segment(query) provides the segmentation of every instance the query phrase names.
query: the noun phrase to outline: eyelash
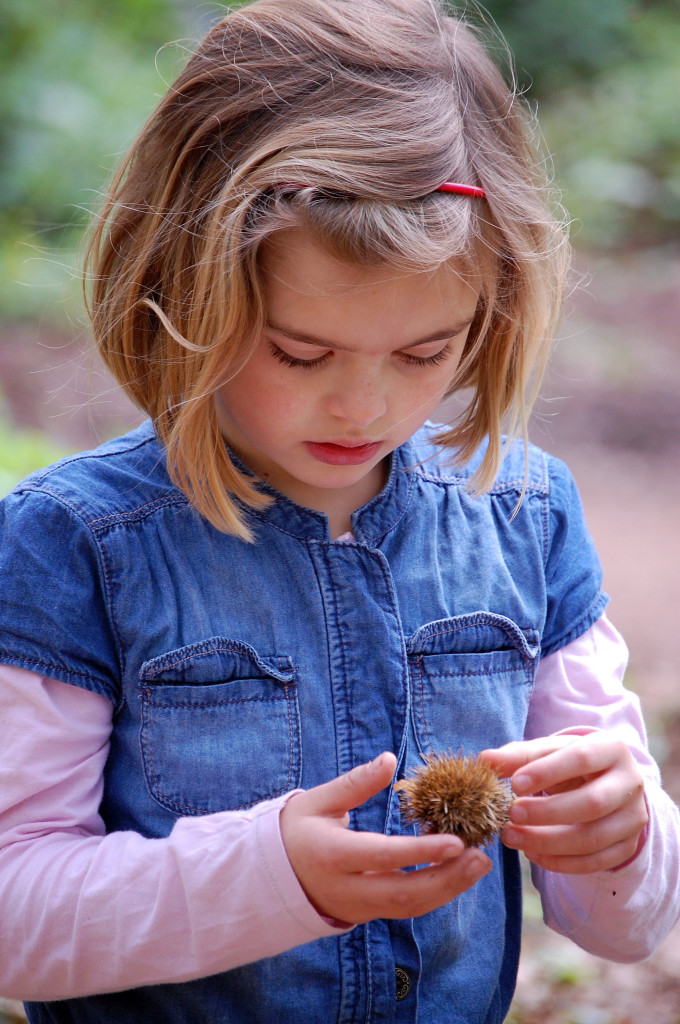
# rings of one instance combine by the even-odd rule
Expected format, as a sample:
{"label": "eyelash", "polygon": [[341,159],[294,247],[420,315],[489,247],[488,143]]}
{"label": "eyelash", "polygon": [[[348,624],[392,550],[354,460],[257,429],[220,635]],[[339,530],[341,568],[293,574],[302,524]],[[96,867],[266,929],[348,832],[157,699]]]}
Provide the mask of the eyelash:
{"label": "eyelash", "polygon": [[[332,353],[331,351],[315,359],[307,360],[298,359],[281,349],[270,341],[270,349],[273,355],[279,362],[288,367],[306,369],[312,369],[319,366],[328,360]],[[450,348],[448,344],[440,352],[425,358],[419,358],[404,353],[400,357],[407,365],[423,367],[439,365],[450,353]]]}
{"label": "eyelash", "polygon": [[297,368],[310,369],[317,367],[326,361],[331,353],[325,353],[324,355],[312,360],[304,360],[298,359],[281,349],[270,341],[269,346],[274,357],[285,366]]}
{"label": "eyelash", "polygon": [[408,364],[422,366],[434,366],[445,360],[450,353],[450,346],[447,344],[444,348],[437,353],[431,356],[423,358],[414,357],[405,353],[400,357]]}

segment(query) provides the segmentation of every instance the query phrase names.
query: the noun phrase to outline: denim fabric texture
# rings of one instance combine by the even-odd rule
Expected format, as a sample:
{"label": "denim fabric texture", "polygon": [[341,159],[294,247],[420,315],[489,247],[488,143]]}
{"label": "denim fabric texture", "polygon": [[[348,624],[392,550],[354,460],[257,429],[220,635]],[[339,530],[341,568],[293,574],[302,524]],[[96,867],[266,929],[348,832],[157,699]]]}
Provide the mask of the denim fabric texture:
{"label": "denim fabric texture", "polygon": [[[197,514],[168,478],[162,449],[148,423],[124,437],[28,477],[0,506],[1,579],[0,660],[106,695],[116,708],[101,811],[108,830],[131,829],[147,837],[166,837],[179,817],[250,806],[296,787],[312,787],[390,748],[398,756],[400,776],[430,751],[473,752],[522,737],[537,661],[588,630],[605,608],[600,569],[572,479],[562,463],[530,447],[526,494],[513,517],[524,482],[525,456],[520,443],[509,450],[491,492],[474,498],[466,486],[478,460],[461,472],[431,445],[429,424],[394,455],[384,491],[353,515],[354,542],[330,541],[325,517],[280,497],[266,510],[252,513],[256,544],[221,534]],[[414,920],[379,920],[232,971],[196,981],[26,1007],[32,1022],[211,1024],[420,1022],[424,1024],[501,1024],[514,990],[520,939],[521,890],[517,855],[496,842],[489,848],[495,870],[449,905]],[[391,833],[405,830],[392,787],[352,812],[351,828]]]}

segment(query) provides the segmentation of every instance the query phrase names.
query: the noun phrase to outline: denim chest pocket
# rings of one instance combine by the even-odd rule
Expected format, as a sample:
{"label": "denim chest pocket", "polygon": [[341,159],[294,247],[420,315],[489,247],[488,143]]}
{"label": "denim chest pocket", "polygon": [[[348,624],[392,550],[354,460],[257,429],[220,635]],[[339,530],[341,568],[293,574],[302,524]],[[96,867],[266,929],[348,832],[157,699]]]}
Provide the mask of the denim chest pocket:
{"label": "denim chest pocket", "polygon": [[223,810],[243,809],[298,787],[300,780],[300,724],[294,663],[287,657],[262,657],[246,643],[215,636],[203,642],[183,647],[143,663],[140,672],[141,722],[141,747],[146,781],[153,798],[177,815],[201,815]]}
{"label": "denim chest pocket", "polygon": [[415,739],[421,754],[451,749],[455,752],[475,753],[486,747],[495,747],[523,736],[539,650],[539,633],[531,628],[522,628],[510,619],[490,612],[481,611],[434,622],[421,627],[407,643]]}

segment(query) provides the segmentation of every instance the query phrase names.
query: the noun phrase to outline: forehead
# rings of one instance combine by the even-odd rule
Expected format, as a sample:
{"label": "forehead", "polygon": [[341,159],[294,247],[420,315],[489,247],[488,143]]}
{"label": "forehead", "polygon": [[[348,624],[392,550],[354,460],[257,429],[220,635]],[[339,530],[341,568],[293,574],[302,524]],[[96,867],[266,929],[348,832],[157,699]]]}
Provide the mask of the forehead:
{"label": "forehead", "polygon": [[412,272],[390,265],[363,267],[340,259],[314,239],[308,231],[301,228],[281,231],[263,246],[261,264],[268,315],[310,319],[324,315],[342,319],[387,317],[392,320],[431,322],[438,326],[442,318],[469,316],[475,310],[481,283],[452,263],[443,265],[433,270]]}

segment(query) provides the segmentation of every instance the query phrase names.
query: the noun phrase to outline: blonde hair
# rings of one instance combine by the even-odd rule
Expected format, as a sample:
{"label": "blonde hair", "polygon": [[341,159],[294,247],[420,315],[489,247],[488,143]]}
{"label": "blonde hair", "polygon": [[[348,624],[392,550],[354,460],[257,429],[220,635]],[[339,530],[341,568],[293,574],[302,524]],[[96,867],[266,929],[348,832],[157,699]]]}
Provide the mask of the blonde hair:
{"label": "blonde hair", "polygon": [[[169,475],[213,526],[248,539],[247,510],[268,503],[255,481],[234,467],[218,430],[215,391],[242,367],[262,331],[265,316],[259,256],[264,243],[283,228],[305,227],[333,254],[362,266],[390,265],[416,273],[450,261],[482,278],[481,297],[464,356],[452,388],[472,388],[472,401],[453,426],[438,438],[464,464],[487,435],[490,443],[474,481],[479,490],[493,483],[502,453],[501,428],[524,433],[558,314],[568,251],[565,227],[551,209],[551,189],[533,145],[532,117],[478,39],[479,30],[449,13],[441,0],[259,0],[221,19],[206,36],[140,133],[113,182],[88,249],[89,310],[99,351],[122,387],[151,418],[167,452]],[[446,179],[482,186],[486,200],[433,191]]]}

